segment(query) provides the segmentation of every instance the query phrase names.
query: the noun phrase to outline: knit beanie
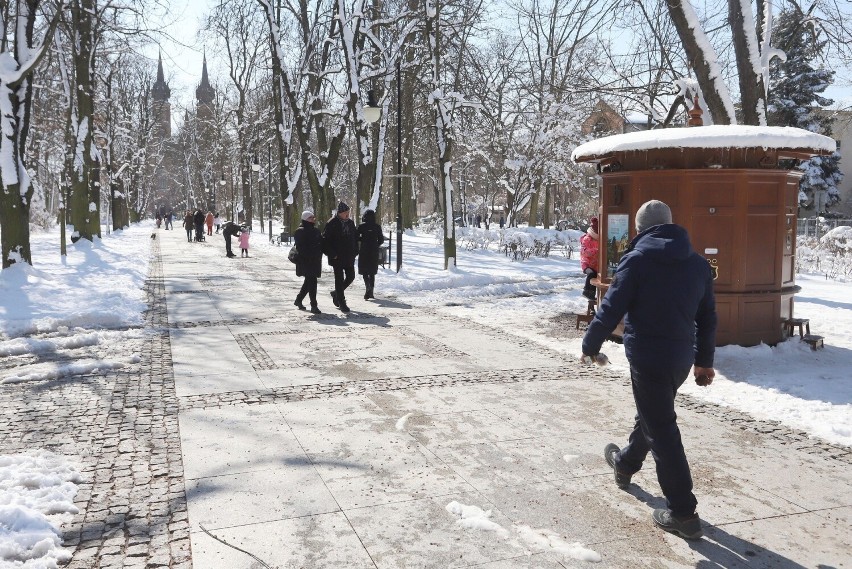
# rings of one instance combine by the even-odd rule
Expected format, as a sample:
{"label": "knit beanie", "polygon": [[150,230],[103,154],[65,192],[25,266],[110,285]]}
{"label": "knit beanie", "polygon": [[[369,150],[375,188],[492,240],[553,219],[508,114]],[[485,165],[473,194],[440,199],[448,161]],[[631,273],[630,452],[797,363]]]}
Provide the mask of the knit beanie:
{"label": "knit beanie", "polygon": [[340,213],[345,212],[350,210],[350,207],[345,203],[341,201],[340,201],[337,207],[337,212]]}
{"label": "knit beanie", "polygon": [[670,208],[664,202],[657,200],[651,200],[641,205],[635,216],[635,224],[637,232],[641,233],[651,227],[658,225],[672,223],[672,216]]}
{"label": "knit beanie", "polygon": [[315,215],[313,211],[309,210],[304,210],[301,216],[302,221],[303,220],[307,220]]}
{"label": "knit beanie", "polygon": [[593,216],[590,220],[590,226],[586,229],[586,234],[590,236],[595,240],[599,240],[598,227],[598,218]]}

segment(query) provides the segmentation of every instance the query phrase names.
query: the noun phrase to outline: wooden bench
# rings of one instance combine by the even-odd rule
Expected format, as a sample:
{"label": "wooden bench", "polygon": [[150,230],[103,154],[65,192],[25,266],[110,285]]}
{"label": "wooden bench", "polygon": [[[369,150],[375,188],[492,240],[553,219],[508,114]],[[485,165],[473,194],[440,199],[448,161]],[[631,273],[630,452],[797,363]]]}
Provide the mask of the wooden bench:
{"label": "wooden bench", "polygon": [[588,300],[587,310],[585,314],[577,314],[576,317],[575,329],[579,329],[580,323],[584,322],[588,325],[594,317],[595,313],[596,300]]}
{"label": "wooden bench", "polygon": [[[798,326],[799,336],[802,338],[811,334],[809,326],[809,319],[801,318],[787,318],[782,320],[782,324],[785,329],[787,337],[792,337],[794,334],[794,329]],[[806,332],[803,331],[803,327]]]}
{"label": "wooden bench", "polygon": [[808,343],[814,351],[824,347],[823,336],[807,334],[801,337],[801,341]]}

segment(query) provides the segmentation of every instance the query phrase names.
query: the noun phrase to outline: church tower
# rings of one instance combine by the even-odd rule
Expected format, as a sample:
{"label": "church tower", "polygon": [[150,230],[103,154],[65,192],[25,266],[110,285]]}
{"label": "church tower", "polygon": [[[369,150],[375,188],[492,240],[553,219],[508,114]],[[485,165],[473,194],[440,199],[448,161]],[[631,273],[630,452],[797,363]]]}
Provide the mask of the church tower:
{"label": "church tower", "polygon": [[203,123],[210,124],[214,117],[214,108],[213,104],[215,97],[215,91],[210,84],[208,74],[206,58],[206,53],[203,59],[202,77],[200,85],[196,88],[197,110],[199,120]]}
{"label": "church tower", "polygon": [[167,139],[171,137],[171,109],[169,100],[170,96],[170,89],[164,80],[164,76],[161,53],[158,60],[157,78],[151,89],[153,130],[155,138],[162,140]]}

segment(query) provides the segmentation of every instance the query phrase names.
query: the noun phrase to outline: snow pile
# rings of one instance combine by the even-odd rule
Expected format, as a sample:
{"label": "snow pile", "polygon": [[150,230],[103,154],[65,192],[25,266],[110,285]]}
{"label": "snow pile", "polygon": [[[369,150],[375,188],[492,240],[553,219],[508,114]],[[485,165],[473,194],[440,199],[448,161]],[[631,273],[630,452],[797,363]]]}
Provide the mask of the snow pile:
{"label": "snow pile", "polygon": [[[545,529],[534,529],[525,525],[513,525],[512,529],[529,550],[545,550],[557,553],[571,559],[592,562],[598,562],[602,560],[601,555],[579,543],[568,543],[555,533]],[[493,532],[503,539],[509,538],[511,533],[500,525],[490,519],[492,510],[483,511],[480,507],[462,504],[456,501],[452,501],[445,507],[448,512],[458,517],[456,523],[458,527],[483,531]]]}
{"label": "snow pile", "polygon": [[146,301],[143,285],[147,276],[152,220],[123,231],[116,231],[92,242],[83,240],[68,245],[68,256],[64,259],[59,255],[59,231],[31,234],[31,246],[34,266],[18,263],[0,272],[0,335],[12,338],[35,333],[47,333],[79,327],[118,328],[142,324]]}
{"label": "snow pile", "polygon": [[499,536],[506,539],[510,534],[505,528],[489,519],[492,514],[491,510],[484,511],[480,508],[476,506],[465,505],[453,500],[446,506],[446,510],[450,513],[458,516],[457,525],[463,528],[494,532]]}
{"label": "snow pile", "polygon": [[406,428],[406,424],[408,420],[412,415],[412,413],[408,413],[403,416],[397,420],[395,427],[397,431],[404,431]]}
{"label": "snow pile", "polygon": [[589,549],[577,542],[569,543],[553,532],[545,529],[534,529],[528,526],[523,525],[519,525],[514,527],[523,541],[529,546],[534,546],[540,549],[550,550],[560,554],[571,559],[596,563],[602,561],[601,555],[593,550]]}
{"label": "snow pile", "polygon": [[693,128],[673,128],[634,132],[601,138],[584,144],[575,149],[571,156],[574,161],[589,160],[616,152],[635,151],[658,149],[703,148],[753,148],[776,149],[811,149],[830,153],[836,151],[836,143],[834,139],[805,130],[791,127],[766,127],[735,125],[713,125]]}
{"label": "snow pile", "polygon": [[78,511],[73,502],[81,476],[63,457],[44,450],[38,450],[16,455],[0,455],[0,564],[4,567],[18,567],[30,569],[56,569],[59,562],[68,562],[72,555],[61,547],[62,540],[59,525],[71,519]]}

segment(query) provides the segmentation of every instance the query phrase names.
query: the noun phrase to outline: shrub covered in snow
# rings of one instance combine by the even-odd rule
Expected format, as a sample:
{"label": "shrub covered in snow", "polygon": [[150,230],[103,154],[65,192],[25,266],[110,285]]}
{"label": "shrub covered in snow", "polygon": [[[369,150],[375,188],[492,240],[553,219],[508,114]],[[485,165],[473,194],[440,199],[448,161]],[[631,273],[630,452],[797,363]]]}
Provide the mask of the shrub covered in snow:
{"label": "shrub covered in snow", "polygon": [[[556,230],[524,227],[497,229],[489,229],[470,227],[456,227],[456,238],[458,247],[467,250],[498,250],[515,260],[523,260],[533,257],[547,257],[553,252],[560,252],[567,258],[572,258],[573,253],[579,250],[579,239],[583,232],[575,230],[568,230],[562,231]],[[443,238],[443,226],[430,228],[437,241],[441,242]]]}
{"label": "shrub covered in snow", "polygon": [[812,237],[801,237],[797,240],[796,273],[809,273],[824,274],[827,278],[835,280],[845,280],[852,277],[852,227],[846,226],[839,226],[829,231],[819,239]]}

